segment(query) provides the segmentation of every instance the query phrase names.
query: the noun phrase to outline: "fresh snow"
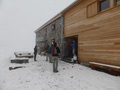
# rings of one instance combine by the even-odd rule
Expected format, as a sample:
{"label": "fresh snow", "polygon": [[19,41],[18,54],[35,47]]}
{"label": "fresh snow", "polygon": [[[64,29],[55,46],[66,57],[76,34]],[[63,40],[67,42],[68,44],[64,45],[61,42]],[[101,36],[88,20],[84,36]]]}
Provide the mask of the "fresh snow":
{"label": "fresh snow", "polygon": [[53,65],[44,59],[46,59],[45,57],[37,56],[37,62],[34,62],[33,59],[30,59],[30,63],[26,64],[22,64],[27,67],[23,68],[21,68],[14,70],[9,71],[7,67],[0,70],[0,90],[120,90],[120,77],[118,76],[113,76],[106,73],[93,70],[90,69],[90,68],[77,64],[71,64],[61,61],[59,61],[59,72],[57,73],[53,73],[52,66]]}
{"label": "fresh snow", "polygon": [[19,52],[14,52],[15,55],[20,56],[30,56],[34,54],[32,52],[22,51],[17,51]]}

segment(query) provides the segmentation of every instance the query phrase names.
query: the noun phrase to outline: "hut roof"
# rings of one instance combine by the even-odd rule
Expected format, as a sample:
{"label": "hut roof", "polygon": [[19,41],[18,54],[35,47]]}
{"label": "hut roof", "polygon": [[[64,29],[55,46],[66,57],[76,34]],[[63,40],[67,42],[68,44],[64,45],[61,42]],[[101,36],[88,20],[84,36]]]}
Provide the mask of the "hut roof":
{"label": "hut roof", "polygon": [[77,0],[75,1],[63,10],[52,18],[47,22],[40,27],[36,30],[35,29],[35,33],[43,28],[55,20],[63,15],[63,14],[74,6],[82,0]]}

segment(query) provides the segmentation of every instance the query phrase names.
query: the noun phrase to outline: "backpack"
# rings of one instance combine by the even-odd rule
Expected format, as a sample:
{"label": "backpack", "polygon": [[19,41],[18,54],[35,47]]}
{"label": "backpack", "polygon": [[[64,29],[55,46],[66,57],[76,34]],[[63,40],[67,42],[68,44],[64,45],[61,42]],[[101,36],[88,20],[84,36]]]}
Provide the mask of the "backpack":
{"label": "backpack", "polygon": [[56,47],[53,47],[52,50],[52,55],[55,56],[58,54],[57,51]]}
{"label": "backpack", "polygon": [[58,54],[57,51],[56,46],[54,49],[54,54],[57,55]]}

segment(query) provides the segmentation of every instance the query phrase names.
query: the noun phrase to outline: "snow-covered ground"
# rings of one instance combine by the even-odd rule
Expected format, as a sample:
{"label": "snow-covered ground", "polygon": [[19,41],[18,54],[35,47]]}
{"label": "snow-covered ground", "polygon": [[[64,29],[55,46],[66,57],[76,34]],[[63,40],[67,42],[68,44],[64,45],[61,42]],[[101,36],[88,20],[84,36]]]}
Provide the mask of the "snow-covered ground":
{"label": "snow-covered ground", "polygon": [[57,73],[53,73],[52,68],[52,64],[45,60],[45,57],[42,57],[38,56],[37,59],[39,61],[35,62],[31,58],[30,63],[26,64],[25,63],[26,68],[22,68],[14,70],[9,71],[8,68],[8,67],[4,69],[0,70],[0,90],[120,90],[120,77],[110,75],[103,72],[100,72],[92,70],[89,68],[81,65],[75,64],[71,64],[61,61],[59,61],[59,72]]}

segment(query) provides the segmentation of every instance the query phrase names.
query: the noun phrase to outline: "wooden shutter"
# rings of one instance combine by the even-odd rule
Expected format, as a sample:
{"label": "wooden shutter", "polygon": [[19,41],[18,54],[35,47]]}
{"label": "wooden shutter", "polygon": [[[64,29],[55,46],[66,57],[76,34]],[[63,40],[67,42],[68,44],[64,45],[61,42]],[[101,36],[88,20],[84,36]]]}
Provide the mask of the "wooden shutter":
{"label": "wooden shutter", "polygon": [[89,5],[88,4],[87,11],[87,16],[90,17],[96,15],[98,10],[97,6],[97,2],[95,2],[93,3]]}

